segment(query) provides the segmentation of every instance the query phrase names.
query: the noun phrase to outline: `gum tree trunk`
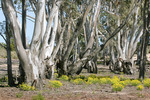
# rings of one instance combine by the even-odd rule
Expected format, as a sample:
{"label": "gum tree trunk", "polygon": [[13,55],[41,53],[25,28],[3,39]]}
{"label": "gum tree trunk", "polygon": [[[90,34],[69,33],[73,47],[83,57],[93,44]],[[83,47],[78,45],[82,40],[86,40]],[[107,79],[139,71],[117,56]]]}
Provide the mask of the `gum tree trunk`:
{"label": "gum tree trunk", "polygon": [[[2,8],[5,16],[10,24],[12,31],[14,39],[16,50],[16,51],[22,67],[25,73],[25,83],[29,84],[30,85],[34,85],[39,88],[42,88],[43,86],[43,80],[45,77],[45,72],[47,65],[50,69],[53,64],[52,52],[54,48],[56,34],[57,30],[58,22],[58,15],[59,7],[62,2],[63,1],[55,0],[52,1],[51,5],[46,5],[46,1],[44,0],[39,0],[37,1],[36,10],[36,14],[34,30],[32,40],[29,48],[25,48],[22,42],[21,33],[21,26],[17,17],[17,14],[13,5],[13,1],[11,0],[1,0]],[[46,13],[45,6],[52,6],[47,22],[46,21]],[[23,42],[26,42],[24,39]]]}
{"label": "gum tree trunk", "polygon": [[7,51],[7,65],[8,79],[8,84],[9,86],[13,86],[14,84],[12,72],[12,66],[11,57],[11,53],[10,40],[10,36],[11,34],[9,30],[10,30],[7,20],[6,22],[6,37]]}
{"label": "gum tree trunk", "polygon": [[140,68],[139,77],[140,79],[144,79],[145,73],[146,58],[146,49],[148,44],[149,36],[149,30],[148,30],[150,23],[149,25],[150,21],[150,0],[145,0],[143,10],[143,33],[142,40],[141,49],[140,56],[141,57],[140,60],[139,70]]}

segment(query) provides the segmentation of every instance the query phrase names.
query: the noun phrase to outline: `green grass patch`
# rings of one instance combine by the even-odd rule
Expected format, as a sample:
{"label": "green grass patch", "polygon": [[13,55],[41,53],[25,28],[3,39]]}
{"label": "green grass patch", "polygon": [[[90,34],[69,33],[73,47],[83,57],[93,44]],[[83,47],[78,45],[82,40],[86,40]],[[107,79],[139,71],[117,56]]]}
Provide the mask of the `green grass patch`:
{"label": "green grass patch", "polygon": [[40,93],[37,94],[39,95],[33,96],[32,95],[32,100],[45,100],[44,96]]}

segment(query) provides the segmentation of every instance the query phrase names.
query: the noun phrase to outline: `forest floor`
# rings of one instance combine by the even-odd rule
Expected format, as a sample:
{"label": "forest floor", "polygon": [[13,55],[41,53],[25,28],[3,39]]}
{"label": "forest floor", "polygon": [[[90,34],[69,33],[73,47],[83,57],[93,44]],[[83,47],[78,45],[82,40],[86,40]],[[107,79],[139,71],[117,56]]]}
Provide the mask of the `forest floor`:
{"label": "forest floor", "polygon": [[[122,91],[118,92],[116,92],[112,91],[112,86],[108,84],[104,85],[95,84],[89,85],[84,84],[80,85],[75,85],[68,81],[61,81],[63,84],[63,86],[59,88],[51,89],[46,88],[42,90],[38,91],[39,90],[33,91],[24,91],[19,88],[15,87],[10,87],[1,85],[0,90],[0,100],[33,100],[33,96],[35,96],[39,93],[40,93],[44,96],[45,100],[150,100],[150,89],[146,87],[141,91],[137,90],[136,87],[132,86],[126,86]],[[109,66],[98,65],[98,74],[95,75],[100,76],[108,76],[112,77],[115,75],[120,76],[119,74],[115,74],[111,72],[110,71],[108,67]],[[7,78],[7,72],[6,59],[0,59],[0,77],[4,77],[5,75]],[[15,75],[18,70],[18,60],[13,60],[13,74]],[[138,71],[136,70],[137,72],[133,75],[122,75],[131,79],[135,79],[138,78]],[[146,77],[150,78],[150,72],[148,69],[146,72]],[[85,69],[82,73],[82,75],[91,75],[87,73],[86,72],[86,71]],[[18,96],[19,95],[21,96]]]}

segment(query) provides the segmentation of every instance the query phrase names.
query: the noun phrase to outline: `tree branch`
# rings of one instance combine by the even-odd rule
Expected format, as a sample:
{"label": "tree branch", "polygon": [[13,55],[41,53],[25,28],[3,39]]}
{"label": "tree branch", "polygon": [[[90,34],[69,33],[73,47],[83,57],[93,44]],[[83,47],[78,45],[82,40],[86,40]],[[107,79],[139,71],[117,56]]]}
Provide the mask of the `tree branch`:
{"label": "tree branch", "polygon": [[0,32],[0,34],[5,41],[6,43],[6,39]]}
{"label": "tree branch", "polygon": [[0,46],[1,46],[6,49],[7,49],[7,47],[1,43],[0,42]]}

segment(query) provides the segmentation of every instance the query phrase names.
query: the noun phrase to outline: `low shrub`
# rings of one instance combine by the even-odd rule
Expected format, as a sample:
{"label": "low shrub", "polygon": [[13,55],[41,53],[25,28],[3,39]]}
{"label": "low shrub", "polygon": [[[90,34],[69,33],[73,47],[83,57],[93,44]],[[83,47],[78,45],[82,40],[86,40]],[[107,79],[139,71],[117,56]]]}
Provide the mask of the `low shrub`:
{"label": "low shrub", "polygon": [[33,86],[27,85],[29,84],[21,83],[23,84],[19,84],[19,88],[25,91],[31,91],[35,90],[35,87]]}
{"label": "low shrub", "polygon": [[87,77],[96,78],[98,77],[94,74],[92,74]]}
{"label": "low shrub", "polygon": [[143,83],[145,87],[150,87],[150,79],[148,78],[146,79],[144,79]]}
{"label": "low shrub", "polygon": [[88,79],[87,83],[90,83],[95,84],[99,82],[99,79],[97,78],[88,77]]}
{"label": "low shrub", "polygon": [[131,80],[129,79],[128,79],[124,81],[126,85],[130,85],[131,84]]}
{"label": "low shrub", "polygon": [[141,84],[142,83],[138,80],[133,80],[129,83],[133,86],[136,86]]}
{"label": "low shrub", "polygon": [[123,85],[124,87],[128,84],[124,81],[120,81],[119,83]]}
{"label": "low shrub", "polygon": [[143,85],[138,85],[137,88],[137,90],[141,90],[139,91],[143,90],[144,86],[143,88]]}
{"label": "low shrub", "polygon": [[73,83],[77,85],[80,85],[84,83],[84,81],[83,80],[79,78],[79,79],[72,80],[72,84]]}
{"label": "low shrub", "polygon": [[57,78],[58,78],[58,73],[54,73],[54,77]]}
{"label": "low shrub", "polygon": [[120,80],[118,77],[118,76],[114,76],[111,80],[111,84],[115,84],[121,81]]}
{"label": "low shrub", "polygon": [[55,80],[50,80],[49,83],[49,87],[52,88],[59,88],[64,85],[59,81]]}
{"label": "low shrub", "polygon": [[69,79],[70,78],[66,75],[62,75],[59,79],[64,81],[68,81]]}
{"label": "low shrub", "polygon": [[119,83],[116,83],[112,85],[113,91],[117,91],[115,92],[120,91],[125,87],[123,85]]}
{"label": "low shrub", "polygon": [[110,84],[111,83],[111,79],[109,78],[100,78],[99,80],[99,84]]}

